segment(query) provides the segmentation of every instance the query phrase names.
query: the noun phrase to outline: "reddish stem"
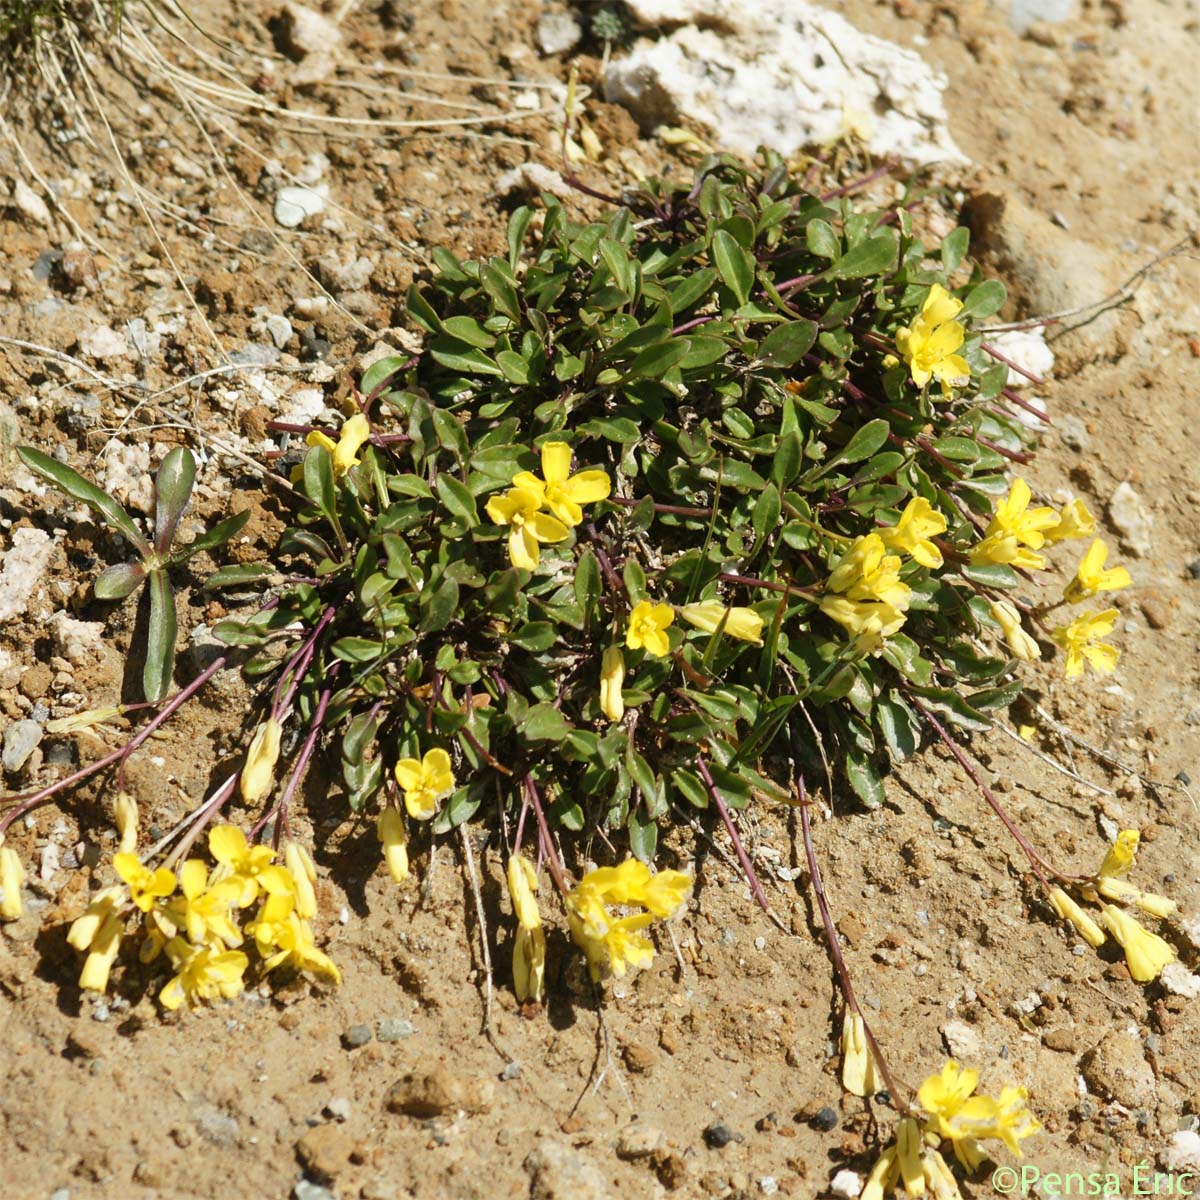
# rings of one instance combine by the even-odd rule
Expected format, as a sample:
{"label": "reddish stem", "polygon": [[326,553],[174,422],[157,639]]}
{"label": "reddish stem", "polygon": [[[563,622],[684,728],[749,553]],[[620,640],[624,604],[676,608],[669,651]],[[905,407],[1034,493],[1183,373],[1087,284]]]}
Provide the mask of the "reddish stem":
{"label": "reddish stem", "polygon": [[770,906],[738,833],[727,805],[717,789],[706,762],[703,757],[697,756],[696,760],[699,773],[721,817],[735,850],[736,855],[746,877],[753,896],[756,901],[765,912],[771,913]]}

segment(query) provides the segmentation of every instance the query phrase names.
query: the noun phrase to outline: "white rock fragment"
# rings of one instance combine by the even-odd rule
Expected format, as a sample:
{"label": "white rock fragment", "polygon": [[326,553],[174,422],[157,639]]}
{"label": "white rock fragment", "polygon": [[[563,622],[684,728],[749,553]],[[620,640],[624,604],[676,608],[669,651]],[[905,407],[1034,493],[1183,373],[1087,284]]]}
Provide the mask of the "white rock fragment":
{"label": "white rock fragment", "polygon": [[979,1033],[965,1021],[953,1020],[946,1023],[941,1032],[948,1051],[952,1058],[960,1062],[976,1062],[981,1059],[983,1052],[983,1042]]}
{"label": "white rock fragment", "polygon": [[1009,0],[1009,14],[1008,18],[1010,26],[1018,36],[1023,36],[1034,22],[1059,23],[1075,17],[1076,0]]}
{"label": "white rock fragment", "polygon": [[[1046,343],[1042,329],[1026,330],[1008,330],[984,339],[1018,368],[1044,379],[1053,368],[1055,360],[1054,353]],[[1019,370],[1010,367],[1006,384],[1011,388],[1029,388],[1033,382]]]}
{"label": "white rock fragment", "polygon": [[325,408],[325,394],[322,388],[308,388],[297,390],[281,402],[281,415],[283,420],[290,423],[305,424],[314,423]]}
{"label": "white rock fragment", "polygon": [[1126,480],[1118,485],[1109,501],[1108,508],[1109,519],[1121,537],[1122,542],[1135,557],[1144,558],[1150,556],[1152,548],[1151,537],[1153,517],[1140,497]]}
{"label": "white rock fragment", "polygon": [[863,1176],[852,1170],[844,1169],[837,1172],[830,1183],[830,1192],[833,1196],[846,1198],[846,1200],[855,1200],[861,1194],[865,1182]]}
{"label": "white rock fragment", "polygon": [[12,198],[13,203],[20,213],[34,223],[44,226],[50,225],[52,220],[51,213],[45,201],[22,180],[17,178],[14,186]]}
{"label": "white rock fragment", "polygon": [[1194,1131],[1179,1131],[1172,1136],[1170,1144],[1160,1155],[1160,1161],[1168,1170],[1180,1172],[1200,1169],[1200,1134]]}
{"label": "white rock fragment", "polygon": [[495,196],[505,197],[513,193],[532,194],[547,192],[559,198],[566,198],[571,194],[571,190],[559,173],[536,162],[525,162],[503,173],[496,181]]}
{"label": "white rock fragment", "polygon": [[78,350],[83,357],[97,361],[104,362],[131,357],[131,349],[127,338],[108,325],[101,325],[89,328],[80,333],[77,340]]}
{"label": "white rock fragment", "polygon": [[89,622],[79,620],[60,610],[51,618],[50,625],[56,649],[64,657],[76,664],[92,660],[98,656],[104,641],[104,622]]}
{"label": "white rock fragment", "polygon": [[12,543],[0,560],[0,624],[23,613],[48,567],[55,545],[46,531],[25,527],[12,531]]}
{"label": "white rock fragment", "polygon": [[290,186],[282,188],[277,194],[274,205],[273,213],[276,223],[285,228],[297,228],[307,217],[317,215],[324,211],[327,202],[328,190],[326,184],[315,187]]}
{"label": "white rock fragment", "polygon": [[275,314],[268,317],[264,323],[265,330],[276,347],[281,351],[285,348],[293,336],[293,328],[290,321],[284,316]]}
{"label": "white rock fragment", "polygon": [[605,80],[606,99],[627,106],[644,125],[677,124],[683,115],[707,128],[721,145],[748,155],[764,144],[789,157],[804,147],[831,142],[852,123],[875,155],[896,154],[909,163],[967,162],[949,134],[943,95],[947,80],[912,51],[858,31],[842,17],[800,0],[630,0],[629,9],[642,28],[693,20],[655,41],[642,38],[627,57],[610,64]]}
{"label": "white rock fragment", "polygon": [[303,57],[309,54],[329,52],[342,44],[342,32],[339,26],[317,11],[295,2],[288,2],[283,9],[283,36],[287,51],[295,56]]}
{"label": "white rock fragment", "polygon": [[1193,974],[1180,962],[1175,961],[1168,964],[1163,970],[1160,977],[1166,989],[1173,994],[1191,1000],[1200,997],[1200,976]]}
{"label": "white rock fragment", "polygon": [[363,290],[367,287],[376,267],[375,260],[366,256],[357,256],[352,249],[344,261],[335,251],[328,251],[319,258],[317,263],[321,276],[322,282],[334,292],[355,292]]}
{"label": "white rock fragment", "polygon": [[330,302],[329,297],[322,295],[309,297],[294,297],[292,307],[297,316],[303,319],[315,319],[325,315],[329,311]]}
{"label": "white rock fragment", "polygon": [[104,460],[102,487],[122,504],[148,514],[153,511],[154,503],[153,479],[150,472],[150,447],[146,442],[122,442],[113,444]]}
{"label": "white rock fragment", "polygon": [[536,30],[537,43],[542,54],[548,56],[565,53],[573,49],[583,37],[582,27],[571,13],[563,11],[551,11],[545,13],[539,18]]}

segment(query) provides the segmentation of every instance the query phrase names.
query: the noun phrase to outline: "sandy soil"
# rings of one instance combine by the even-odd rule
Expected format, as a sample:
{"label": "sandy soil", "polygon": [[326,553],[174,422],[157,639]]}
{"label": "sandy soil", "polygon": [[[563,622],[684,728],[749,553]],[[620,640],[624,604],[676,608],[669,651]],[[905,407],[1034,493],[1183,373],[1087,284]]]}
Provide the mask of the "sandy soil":
{"label": "sandy soil", "polygon": [[[324,943],[345,976],[337,990],[304,985],[165,1020],[135,963],[115,971],[116,993],[104,1006],[80,998],[65,927],[84,905],[91,868],[112,849],[105,790],[88,787],[12,833],[24,861],[44,865],[25,918],[0,930],[0,1140],[6,1198],[287,1197],[303,1176],[342,1198],[822,1195],[839,1169],[868,1170],[888,1111],[842,1095],[833,1048],[840,1013],[787,812],[754,812],[748,835],[786,933],[755,908],[718,835],[675,831],[663,858],[696,871],[696,899],[652,968],[609,988],[598,1010],[560,931],[551,935],[548,1008],[522,1015],[507,985],[507,909],[494,834],[473,830],[496,978],[491,1041],[483,1037],[485,965],[458,842],[414,845],[415,879],[399,889],[385,879],[372,829],[352,822],[317,772],[302,817],[318,848]],[[297,132],[281,118],[251,125],[218,172],[176,95],[143,90],[96,64],[123,137],[139,132],[133,173],[185,212],[193,227],[158,213],[159,243],[103,144],[39,134],[21,100],[10,101],[11,128],[31,162],[51,180],[66,180],[65,211],[98,244],[90,255],[53,258],[74,236],[61,215],[47,228],[0,208],[0,331],[81,357],[128,386],[115,393],[36,353],[0,345],[0,385],[20,436],[132,489],[186,424],[261,447],[265,420],[301,403],[336,405],[351,371],[379,344],[403,346],[399,303],[432,244],[480,254],[500,244],[504,202],[495,180],[527,157],[554,166],[558,142],[545,119],[460,136],[350,137]],[[979,1066],[987,1090],[1022,1082],[1047,1130],[1026,1146],[1041,1171],[1131,1170],[1200,1119],[1197,1002],[1133,982],[1116,952],[1083,952],[1051,922],[1021,860],[961,771],[930,750],[890,777],[884,807],[864,814],[839,794],[816,834],[849,963],[899,1077],[916,1086],[951,1050]],[[1144,830],[1139,872],[1195,914],[1200,903],[1196,809],[1177,778],[1198,777],[1200,584],[1187,569],[1200,555],[1200,269],[1179,256],[1149,272],[1131,303],[1055,343],[1059,366],[1043,394],[1053,419],[1032,477],[1046,495],[1080,494],[1101,514],[1119,483],[1129,481],[1154,520],[1148,553],[1123,552],[1137,585],[1117,598],[1122,664],[1110,684],[1067,685],[1053,663],[1037,670],[1031,700],[1108,757],[1059,739],[1047,718],[1026,707],[1012,718],[1039,728],[1033,745],[1106,790],[1076,783],[997,730],[972,748],[1030,836],[1069,866],[1092,869],[1116,824]],[[1199,225],[1194,125],[1200,77],[1186,66],[1200,33],[1192,3],[1086,2],[1077,20],[1015,37],[996,5],[850,2],[837,7],[863,28],[913,46],[948,73],[952,134],[977,166],[958,182],[988,260],[1012,285],[1014,317],[1093,302]],[[96,604],[88,584],[112,545],[78,510],[22,489],[0,427],[0,549],[24,526],[52,533],[55,553],[30,610],[0,627],[0,705],[4,721],[117,701],[139,638],[132,607]],[[418,71],[559,80],[565,66],[533,48],[538,4],[443,0],[424,6],[366,5],[344,21],[350,53]],[[167,830],[236,758],[242,684],[229,673],[131,765],[127,782],[156,826]],[[254,508],[239,558],[262,556],[280,527],[278,509],[252,472],[225,458],[202,474],[199,516]],[[267,227],[279,173],[303,174],[315,153],[337,206],[277,244],[241,209],[236,187],[249,191]],[[609,152],[598,185],[662,167],[665,154],[621,110],[593,102],[589,113]],[[266,346],[265,319],[286,313],[296,331],[268,372],[157,391],[216,362],[214,347]],[[475,1111],[413,1118],[388,1110],[406,1078],[441,1067]],[[141,318],[160,338],[142,357],[86,358],[79,337]],[[265,5],[231,16],[209,0],[195,16],[241,44],[263,45]],[[506,109],[514,89],[413,77],[410,90]],[[317,89],[322,111],[343,117],[401,111],[364,91]],[[60,606],[103,627],[103,640],[75,652],[47,619]],[[184,579],[181,632],[222,615]],[[321,293],[296,262],[315,273],[340,302],[321,315],[295,301]],[[264,62],[264,94],[290,96],[286,62]],[[49,740],[36,778],[51,778],[72,751]],[[90,762],[113,738],[83,734],[76,753]],[[0,175],[19,174],[11,144],[0,142]],[[169,271],[168,251],[193,289],[194,307]],[[720,1148],[704,1132],[717,1123],[735,1136]]]}

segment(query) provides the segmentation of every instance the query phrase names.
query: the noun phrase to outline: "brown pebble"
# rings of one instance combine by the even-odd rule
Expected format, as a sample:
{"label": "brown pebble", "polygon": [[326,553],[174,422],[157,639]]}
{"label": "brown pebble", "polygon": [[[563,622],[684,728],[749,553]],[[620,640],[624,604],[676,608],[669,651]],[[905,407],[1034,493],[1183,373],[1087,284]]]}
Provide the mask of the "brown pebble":
{"label": "brown pebble", "polygon": [[438,1116],[463,1111],[469,1113],[485,1113],[491,1109],[494,1097],[494,1086],[490,1080],[458,1075],[451,1072],[440,1064],[427,1073],[413,1072],[401,1077],[389,1090],[384,1101],[388,1111],[420,1117]]}
{"label": "brown pebble", "polygon": [[18,685],[19,690],[28,700],[37,701],[43,699],[48,693],[53,677],[53,672],[49,665],[42,663],[37,663],[24,670]]}
{"label": "brown pebble", "polygon": [[1074,1030],[1068,1027],[1060,1027],[1047,1031],[1043,1036],[1043,1043],[1049,1049],[1060,1052],[1073,1053],[1077,1047],[1077,1040]]}
{"label": "brown pebble", "polygon": [[641,1043],[629,1043],[623,1049],[622,1054],[626,1067],[630,1072],[640,1074],[648,1072],[658,1061],[658,1054],[653,1048]]}
{"label": "brown pebble", "polygon": [[1166,629],[1170,624],[1174,615],[1174,604],[1164,596],[1157,589],[1147,588],[1140,592],[1138,599],[1141,610],[1149,626],[1154,629]]}
{"label": "brown pebble", "polygon": [[353,1138],[336,1124],[331,1123],[317,1126],[306,1133],[296,1144],[296,1156],[308,1174],[321,1183],[331,1182],[346,1168],[356,1147]]}

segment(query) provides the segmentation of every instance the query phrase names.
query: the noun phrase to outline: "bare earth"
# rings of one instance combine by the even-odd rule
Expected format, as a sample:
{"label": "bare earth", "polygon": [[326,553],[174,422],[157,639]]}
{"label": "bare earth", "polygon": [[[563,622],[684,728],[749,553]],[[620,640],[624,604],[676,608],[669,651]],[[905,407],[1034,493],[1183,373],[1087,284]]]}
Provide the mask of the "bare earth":
{"label": "bare earth", "polygon": [[[211,1010],[164,1019],[136,962],[118,968],[107,1005],[80,998],[65,927],[84,907],[90,866],[111,854],[110,789],[88,787],[11,835],[34,880],[26,917],[0,930],[0,1190],[7,1199],[288,1196],[304,1173],[339,1197],[526,1197],[823,1195],[838,1169],[869,1170],[891,1111],[842,1094],[833,1049],[840,1013],[787,812],[751,811],[748,836],[785,933],[756,908],[719,835],[672,834],[663,861],[696,871],[695,901],[651,969],[609,987],[599,1012],[561,929],[551,934],[548,1008],[522,1016],[508,986],[510,922],[495,838],[474,832],[496,980],[490,1041],[482,1035],[486,973],[459,841],[413,845],[414,879],[399,889],[386,879],[372,827],[349,820],[332,781],[314,772],[301,825],[317,845],[324,944],[345,982],[244,996]],[[337,228],[274,229],[262,160],[227,142],[229,174],[218,169],[176,96],[143,93],[98,65],[123,145],[140,127],[136,176],[179,209],[157,213],[158,243],[95,127],[95,144],[37,132],[22,101],[8,101],[12,132],[47,179],[74,179],[65,209],[97,242],[90,271],[39,258],[76,237],[60,218],[45,229],[0,206],[0,332],[79,356],[103,374],[160,388],[217,362],[213,336],[228,350],[269,343],[264,318],[287,312],[296,330],[264,394],[237,377],[210,379],[138,405],[35,353],[0,344],[0,394],[19,420],[19,441],[65,451],[86,474],[110,440],[131,446],[132,483],[177,435],[168,421],[260,443],[277,394],[318,387],[332,406],[378,340],[398,347],[402,293],[438,242],[470,255],[499,247],[507,202],[494,197],[496,178],[528,157],[555,167],[558,141],[547,120],[397,141],[298,132],[276,119],[245,136],[295,175],[322,152]],[[1042,1172],[1113,1169],[1126,1181],[1200,1117],[1198,1002],[1132,982],[1116,950],[1080,953],[1050,918],[1021,858],[961,771],[929,750],[888,779],[886,806],[866,814],[840,794],[815,833],[849,962],[896,1073],[914,1087],[953,1050],[979,1067],[987,1091],[1021,1082],[1046,1130],[1025,1147]],[[1117,598],[1122,663],[1112,680],[1068,685],[1055,662],[1034,672],[1033,701],[1126,770],[1066,743],[1028,707],[1011,716],[1038,729],[1033,745],[1108,790],[1103,795],[1062,775],[998,730],[971,747],[1031,838],[1069,869],[1092,870],[1117,823],[1144,831],[1137,877],[1200,912],[1200,844],[1194,804],[1175,777],[1198,779],[1200,584],[1186,568],[1200,556],[1200,269],[1186,254],[1154,267],[1128,305],[1054,344],[1059,364],[1043,390],[1053,420],[1030,478],[1047,497],[1079,494],[1101,515],[1118,484],[1128,480],[1154,519],[1148,555],[1121,551],[1137,583]],[[1185,0],[1085,0],[1078,20],[1015,37],[996,4],[851,1],[836,7],[862,28],[911,46],[948,73],[952,135],[976,165],[957,182],[990,261],[1011,286],[1014,318],[1094,301],[1200,225],[1195,117],[1200,108],[1200,22]],[[5,720],[118,702],[126,654],[139,638],[132,606],[98,605],[88,584],[113,551],[104,534],[56,496],[25,493],[0,428],[0,550],[21,526],[47,530],[58,544],[30,610],[0,627],[0,709]],[[563,80],[563,61],[539,58],[533,38],[540,5],[509,0],[443,0],[418,6],[362,5],[343,20],[352,57],[432,72]],[[147,818],[165,832],[237,761],[243,685],[230,672],[133,761],[127,780]],[[237,558],[261,558],[280,529],[280,508],[251,471],[228,459],[202,476],[201,517],[255,509]],[[588,112],[608,155],[587,177],[602,190],[671,161],[621,110],[591,101]],[[88,359],[77,347],[82,332],[139,318],[172,326],[143,358]],[[459,1096],[445,1115],[407,1116],[387,1110],[389,1088],[440,1067]],[[202,0],[192,15],[237,43],[270,48],[265,4],[239,12]],[[509,105],[507,88],[413,77],[412,90],[479,106]],[[318,89],[321,112],[354,116],[399,111],[368,91]],[[62,606],[105,631],[72,658],[47,621]],[[321,294],[292,262],[313,266],[348,311],[302,318],[292,300]],[[185,587],[180,634],[222,615],[196,589]],[[85,763],[115,744],[112,733],[77,737]],[[246,216],[236,189],[246,189],[279,246]],[[333,371],[313,371],[312,338],[325,338]],[[0,175],[22,174],[10,141],[2,140]],[[337,273],[361,256],[375,264],[364,282]],[[194,309],[172,275],[164,245],[193,287]],[[720,1149],[703,1131],[719,1121],[736,1136]],[[811,1119],[826,1105],[837,1112],[833,1130]],[[347,1031],[361,1024],[373,1035],[357,1048]],[[991,1195],[986,1173],[969,1194]]]}

